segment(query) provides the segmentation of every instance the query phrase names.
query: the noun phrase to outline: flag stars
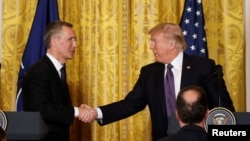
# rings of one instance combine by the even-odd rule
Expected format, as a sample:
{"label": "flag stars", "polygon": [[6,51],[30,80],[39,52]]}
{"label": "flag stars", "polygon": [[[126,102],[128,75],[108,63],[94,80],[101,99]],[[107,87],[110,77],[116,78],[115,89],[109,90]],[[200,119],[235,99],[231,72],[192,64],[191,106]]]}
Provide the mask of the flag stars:
{"label": "flag stars", "polygon": [[192,11],[192,9],[193,8],[189,7],[186,9],[188,13]]}
{"label": "flag stars", "polygon": [[181,25],[183,35],[185,39],[187,44],[187,48],[184,52],[191,55],[195,55],[203,57],[208,57],[207,52],[207,44],[206,46],[207,41],[204,28],[204,20],[202,6],[202,0],[186,0],[189,1],[185,3],[184,9],[184,13],[183,13],[180,25]]}
{"label": "flag stars", "polygon": [[187,31],[185,29],[183,32],[184,37],[185,36],[187,35]]}
{"label": "flag stars", "polygon": [[196,50],[196,48],[193,44],[190,48],[192,50]]}
{"label": "flag stars", "polygon": [[189,24],[190,20],[188,19],[187,18],[184,22],[187,24]]}
{"label": "flag stars", "polygon": [[206,42],[206,38],[204,37],[202,38],[203,42]]}
{"label": "flag stars", "polygon": [[205,49],[203,48],[199,51],[204,54],[205,54]]}
{"label": "flag stars", "polygon": [[197,34],[194,34],[192,35],[193,39],[197,39]]}
{"label": "flag stars", "polygon": [[195,27],[199,27],[199,23],[197,21],[194,25]]}
{"label": "flag stars", "polygon": [[202,15],[200,13],[200,11],[196,11],[196,15],[198,16]]}

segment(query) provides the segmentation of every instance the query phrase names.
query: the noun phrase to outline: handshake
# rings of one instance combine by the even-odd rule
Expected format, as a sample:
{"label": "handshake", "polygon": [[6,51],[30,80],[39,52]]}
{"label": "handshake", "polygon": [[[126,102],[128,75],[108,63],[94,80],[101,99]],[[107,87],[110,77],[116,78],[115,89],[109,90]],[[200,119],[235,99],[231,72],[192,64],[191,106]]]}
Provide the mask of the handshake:
{"label": "handshake", "polygon": [[98,114],[97,113],[97,109],[91,107],[85,104],[81,104],[79,108],[78,106],[79,114],[77,117],[78,119],[86,123],[90,123],[97,119]]}

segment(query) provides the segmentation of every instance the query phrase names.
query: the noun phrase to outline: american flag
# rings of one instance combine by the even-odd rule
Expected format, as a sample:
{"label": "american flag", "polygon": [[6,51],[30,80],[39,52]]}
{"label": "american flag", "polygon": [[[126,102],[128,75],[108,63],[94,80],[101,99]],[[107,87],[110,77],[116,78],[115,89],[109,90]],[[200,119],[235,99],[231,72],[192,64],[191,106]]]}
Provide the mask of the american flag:
{"label": "american flag", "polygon": [[200,56],[203,57],[207,58],[208,56],[207,44],[206,40],[206,36],[204,28],[205,24],[204,19],[202,4],[202,1],[200,0],[185,0],[185,4],[183,12],[181,19],[180,25],[183,31],[184,36],[187,44],[187,49],[186,47],[185,53],[192,55]]}

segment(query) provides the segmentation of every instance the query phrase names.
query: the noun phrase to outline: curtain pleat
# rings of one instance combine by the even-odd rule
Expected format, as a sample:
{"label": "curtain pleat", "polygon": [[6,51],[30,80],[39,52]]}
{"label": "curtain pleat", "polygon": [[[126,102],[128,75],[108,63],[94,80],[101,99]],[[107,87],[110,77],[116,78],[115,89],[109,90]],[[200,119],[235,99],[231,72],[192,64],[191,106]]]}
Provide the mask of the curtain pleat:
{"label": "curtain pleat", "polygon": [[[182,13],[184,1],[168,0],[161,1],[149,0],[58,0],[60,19],[70,22],[74,25],[76,32],[78,44],[74,58],[67,62],[67,77],[71,93],[72,101],[75,106],[78,106],[82,103],[95,107],[117,101],[123,99],[128,92],[132,89],[138,77],[140,69],[143,66],[154,61],[154,57],[152,52],[149,48],[149,41],[148,30],[160,22],[168,22],[179,23]],[[237,111],[241,112],[245,111],[245,63],[244,59],[245,55],[244,37],[243,6],[242,0],[233,1],[223,0],[203,0],[203,7],[205,19],[205,24],[208,46],[209,57],[215,60],[219,64],[223,65],[224,78]],[[18,73],[22,56],[32,23],[37,1],[31,0],[24,0],[20,1],[12,0],[6,0],[3,4],[2,49],[2,61],[0,91],[0,106],[2,110],[9,111],[14,111],[17,85]],[[75,120],[71,128],[71,141],[151,141],[151,125],[148,107],[146,109],[128,118],[104,126],[100,126],[95,122],[89,124]]]}

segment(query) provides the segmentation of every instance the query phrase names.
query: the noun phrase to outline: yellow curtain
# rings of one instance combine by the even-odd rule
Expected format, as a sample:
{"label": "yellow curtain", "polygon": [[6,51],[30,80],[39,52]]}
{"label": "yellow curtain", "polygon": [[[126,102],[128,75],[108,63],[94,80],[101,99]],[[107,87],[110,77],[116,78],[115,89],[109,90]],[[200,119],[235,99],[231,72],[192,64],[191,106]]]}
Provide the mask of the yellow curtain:
{"label": "yellow curtain", "polygon": [[[78,47],[75,55],[73,59],[67,62],[67,72],[73,104],[77,106],[84,103],[94,107],[100,105],[107,104],[122,99],[132,88],[138,77],[139,71],[142,66],[154,61],[154,57],[149,47],[149,38],[147,33],[150,28],[160,22],[168,22],[179,23],[182,13],[184,1],[168,0],[79,0],[58,0],[60,19],[73,23],[75,28],[78,40]],[[223,66],[224,78],[237,111],[245,111],[245,67],[244,54],[245,51],[244,40],[243,4],[242,0],[203,0],[203,6],[205,18],[205,27],[207,36],[209,57],[213,59]],[[5,111],[15,111],[15,106],[16,88],[20,62],[33,20],[37,1],[33,0],[6,0],[3,4],[4,13],[3,17],[2,60],[0,91],[0,108]],[[99,141],[103,140],[108,141],[132,141],[151,140],[151,126],[149,113],[147,107],[145,110],[126,119],[115,122],[105,126],[100,126],[95,122],[88,124],[75,120],[72,128],[72,141],[86,140]]]}

